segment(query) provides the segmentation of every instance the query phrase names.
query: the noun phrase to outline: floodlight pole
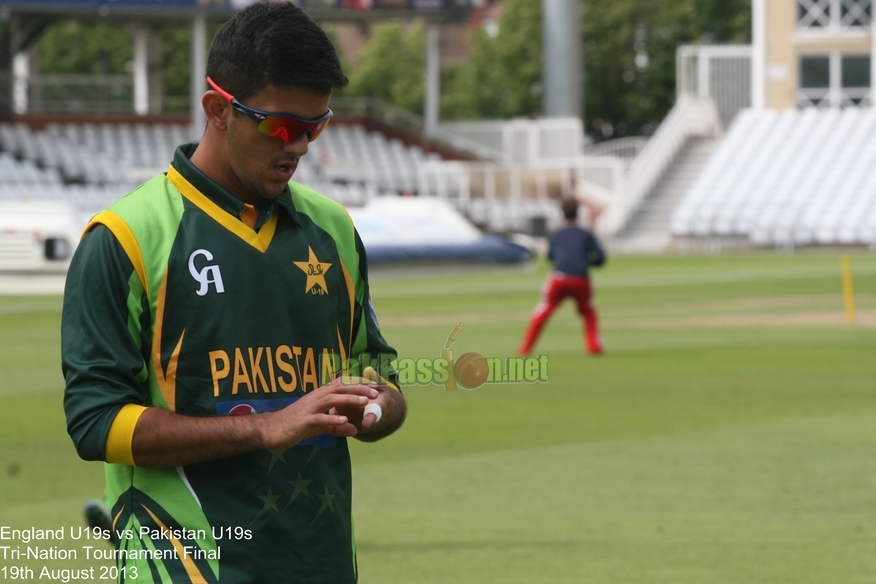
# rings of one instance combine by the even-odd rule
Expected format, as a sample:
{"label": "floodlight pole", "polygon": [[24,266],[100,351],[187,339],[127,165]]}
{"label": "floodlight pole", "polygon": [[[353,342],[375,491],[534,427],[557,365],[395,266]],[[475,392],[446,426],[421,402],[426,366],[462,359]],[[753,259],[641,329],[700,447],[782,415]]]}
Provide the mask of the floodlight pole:
{"label": "floodlight pole", "polygon": [[146,27],[143,24],[139,23],[134,26],[134,70],[133,72],[134,106],[135,113],[140,116],[146,116],[149,112],[148,62],[148,43]]}
{"label": "floodlight pole", "polygon": [[426,60],[425,83],[425,101],[424,105],[425,117],[425,123],[424,134],[426,139],[431,140],[436,137],[439,123],[440,109],[440,35],[439,24],[434,22],[426,22]]}
{"label": "floodlight pole", "polygon": [[206,117],[201,102],[206,86],[206,17],[202,14],[194,17],[192,24],[191,65],[191,113],[192,139],[199,142],[203,134],[206,123]]}
{"label": "floodlight pole", "polygon": [[752,25],[751,86],[751,107],[758,110],[766,108],[767,104],[766,70],[767,54],[767,0],[752,0]]}
{"label": "floodlight pole", "polygon": [[870,100],[869,104],[871,108],[876,104],[876,15],[871,15],[871,55],[870,64],[871,68],[870,75]]}
{"label": "floodlight pole", "polygon": [[542,0],[543,62],[543,109],[545,117],[582,117],[582,69],[581,46],[581,0]]}

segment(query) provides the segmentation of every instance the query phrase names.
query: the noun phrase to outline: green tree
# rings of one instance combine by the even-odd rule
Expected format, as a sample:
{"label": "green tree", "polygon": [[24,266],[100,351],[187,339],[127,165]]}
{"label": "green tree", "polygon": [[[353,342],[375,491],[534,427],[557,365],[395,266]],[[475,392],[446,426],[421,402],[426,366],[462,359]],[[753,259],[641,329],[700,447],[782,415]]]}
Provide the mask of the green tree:
{"label": "green tree", "polygon": [[675,102],[675,58],[677,46],[684,44],[750,43],[750,0],[585,0],[583,13],[583,35],[585,79],[585,109],[588,132],[598,139],[628,134],[649,134],[655,129]]}
{"label": "green tree", "polygon": [[[162,81],[165,99],[164,108],[168,111],[188,111],[190,107],[191,79],[192,30],[189,24],[179,25],[167,24],[160,27]],[[212,22],[208,22],[206,29],[207,46],[222,24]]]}
{"label": "green tree", "polygon": [[[541,47],[540,0],[506,0],[499,26],[499,34],[492,38],[483,31],[477,31],[472,38],[474,49],[470,59],[461,66],[442,72],[441,116],[448,119],[485,118],[506,118],[539,114],[541,104]],[[376,97],[418,114],[423,113],[425,49],[422,23],[405,25],[393,22],[375,26],[367,44],[358,58],[357,66],[349,72],[350,84],[343,95]]]}
{"label": "green tree", "polygon": [[[588,132],[598,139],[630,134],[649,134],[658,126],[675,102],[675,54],[680,44],[750,42],[750,0],[582,0],[582,42],[583,46],[585,115]],[[442,115],[445,119],[464,118],[504,118],[537,114],[541,111],[541,86],[542,68],[540,0],[504,0],[497,36],[491,37],[481,30],[472,36],[473,54],[461,67],[446,72],[442,98]]]}
{"label": "green tree", "polygon": [[442,116],[448,119],[503,118],[536,115],[541,111],[541,0],[506,0],[502,5],[502,15],[498,24],[498,32],[493,36],[482,30],[475,31],[472,38],[473,51],[471,57],[462,65],[445,73],[442,91]]}
{"label": "green tree", "polygon": [[46,28],[39,41],[41,71],[45,73],[62,74],[123,74],[127,72],[126,65],[133,57],[133,37],[129,27],[105,23],[87,24],[72,20],[55,22]]}
{"label": "green tree", "polygon": [[375,25],[368,43],[358,57],[358,65],[348,75],[350,81],[349,85],[344,91],[344,95],[377,97],[402,108],[419,114],[423,114],[424,92],[425,44],[422,23],[416,22],[403,25],[397,21]]}
{"label": "green tree", "polygon": [[[131,27],[125,24],[109,23],[91,24],[70,20],[56,22],[48,26],[38,41],[40,50],[40,68],[43,73],[78,74],[130,74],[129,64],[133,59],[133,35]],[[190,108],[189,100],[191,81],[191,26],[167,23],[159,27],[161,49],[163,90],[165,98],[165,111],[186,111]],[[207,38],[211,39],[220,25],[210,22],[207,28]]]}
{"label": "green tree", "polygon": [[162,80],[165,99],[164,106],[166,110],[188,110],[190,106],[189,98],[191,91],[191,27],[184,25],[173,26],[169,25],[161,28]]}

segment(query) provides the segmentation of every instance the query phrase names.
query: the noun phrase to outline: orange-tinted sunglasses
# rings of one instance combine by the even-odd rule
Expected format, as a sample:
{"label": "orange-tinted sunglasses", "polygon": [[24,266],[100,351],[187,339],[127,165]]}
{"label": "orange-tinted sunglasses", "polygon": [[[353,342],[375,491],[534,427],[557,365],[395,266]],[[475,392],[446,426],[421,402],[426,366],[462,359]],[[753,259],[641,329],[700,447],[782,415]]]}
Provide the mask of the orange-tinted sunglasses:
{"label": "orange-tinted sunglasses", "polygon": [[206,79],[209,85],[231,104],[234,109],[248,116],[258,123],[258,130],[266,135],[280,139],[286,143],[295,141],[307,132],[309,142],[313,142],[327,126],[334,113],[329,109],[324,115],[314,119],[304,119],[293,115],[282,113],[263,111],[246,106],[229,93],[218,86],[208,75]]}

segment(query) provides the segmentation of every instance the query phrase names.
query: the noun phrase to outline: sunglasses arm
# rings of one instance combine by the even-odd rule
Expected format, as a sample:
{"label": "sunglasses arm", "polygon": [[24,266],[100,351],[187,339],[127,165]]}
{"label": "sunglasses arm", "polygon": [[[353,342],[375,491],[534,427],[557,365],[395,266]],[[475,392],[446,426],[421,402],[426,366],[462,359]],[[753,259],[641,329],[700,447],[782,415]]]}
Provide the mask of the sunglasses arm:
{"label": "sunglasses arm", "polygon": [[221,88],[213,81],[211,77],[207,76],[206,79],[211,88],[219,93],[224,99],[230,103],[235,98],[231,94]]}

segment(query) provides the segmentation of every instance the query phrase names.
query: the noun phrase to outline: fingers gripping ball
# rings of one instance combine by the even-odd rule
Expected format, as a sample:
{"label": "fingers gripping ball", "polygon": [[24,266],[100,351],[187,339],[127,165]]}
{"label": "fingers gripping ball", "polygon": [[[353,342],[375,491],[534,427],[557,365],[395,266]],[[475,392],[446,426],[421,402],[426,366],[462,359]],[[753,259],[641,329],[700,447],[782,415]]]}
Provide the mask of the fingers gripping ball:
{"label": "fingers gripping ball", "polygon": [[489,366],[486,360],[482,355],[472,352],[461,355],[455,362],[454,368],[456,378],[460,385],[467,389],[477,389],[485,382],[489,373]]}

